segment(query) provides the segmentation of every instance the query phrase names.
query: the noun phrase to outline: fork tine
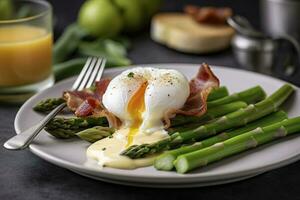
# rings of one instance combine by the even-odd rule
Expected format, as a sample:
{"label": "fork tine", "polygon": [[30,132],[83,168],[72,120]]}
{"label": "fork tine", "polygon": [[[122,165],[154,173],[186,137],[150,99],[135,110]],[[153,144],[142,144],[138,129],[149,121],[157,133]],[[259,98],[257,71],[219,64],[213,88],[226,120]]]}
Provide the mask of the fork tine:
{"label": "fork tine", "polygon": [[93,71],[87,84],[86,83],[86,87],[90,87],[95,81],[96,77],[99,72],[100,67],[101,68],[103,60],[102,58],[98,58],[96,64],[96,65]]}
{"label": "fork tine", "polygon": [[86,62],[78,77],[74,83],[72,87],[73,90],[77,90],[79,86],[82,81],[83,77],[84,78],[87,71],[91,63],[92,59],[92,57],[89,57]]}
{"label": "fork tine", "polygon": [[79,91],[84,89],[85,88],[86,88],[87,83],[90,78],[91,75],[94,70],[94,67],[95,69],[97,59],[94,56],[90,65],[90,67],[89,67],[87,72],[83,78],[83,79],[80,84],[78,88],[77,87],[77,91],[78,89]]}
{"label": "fork tine", "polygon": [[97,73],[97,75],[95,81],[100,81],[101,78],[104,71],[104,70],[106,63],[106,59],[103,59],[101,65],[100,69]]}

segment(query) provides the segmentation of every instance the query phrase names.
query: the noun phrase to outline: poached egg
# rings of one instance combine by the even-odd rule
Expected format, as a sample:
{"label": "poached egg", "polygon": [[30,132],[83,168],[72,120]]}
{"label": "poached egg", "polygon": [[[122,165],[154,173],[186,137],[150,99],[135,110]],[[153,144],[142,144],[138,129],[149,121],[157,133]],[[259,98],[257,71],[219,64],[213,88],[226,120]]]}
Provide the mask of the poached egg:
{"label": "poached egg", "polygon": [[102,102],[106,109],[121,120],[122,126],[113,135],[113,137],[103,139],[91,145],[87,151],[87,156],[97,161],[100,166],[107,166],[117,168],[134,168],[143,166],[152,165],[155,155],[148,158],[136,159],[133,160],[119,154],[129,146],[155,142],[168,137],[167,133],[164,129],[163,117],[166,112],[171,109],[179,109],[183,107],[190,93],[189,82],[185,76],[176,70],[170,69],[147,68],[137,67],[123,72],[111,80],[106,91],[103,96]]}

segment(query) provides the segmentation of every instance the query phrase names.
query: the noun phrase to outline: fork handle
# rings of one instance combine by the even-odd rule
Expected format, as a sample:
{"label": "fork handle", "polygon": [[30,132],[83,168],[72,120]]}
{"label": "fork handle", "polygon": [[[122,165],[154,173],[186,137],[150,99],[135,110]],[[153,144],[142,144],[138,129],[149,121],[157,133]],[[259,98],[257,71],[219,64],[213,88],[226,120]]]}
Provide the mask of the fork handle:
{"label": "fork handle", "polygon": [[4,145],[5,148],[11,150],[21,150],[27,148],[34,139],[40,132],[49,122],[51,120],[62,110],[66,107],[66,103],[63,103],[57,107],[53,110],[42,120],[36,125],[13,137],[6,141]]}

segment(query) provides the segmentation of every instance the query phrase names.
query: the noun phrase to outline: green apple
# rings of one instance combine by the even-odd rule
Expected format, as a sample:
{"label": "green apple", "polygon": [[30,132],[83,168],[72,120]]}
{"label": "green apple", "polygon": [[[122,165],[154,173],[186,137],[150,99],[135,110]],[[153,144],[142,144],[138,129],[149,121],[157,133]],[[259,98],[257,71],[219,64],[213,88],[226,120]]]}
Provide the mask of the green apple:
{"label": "green apple", "polygon": [[124,31],[127,32],[134,32],[139,30],[143,27],[145,18],[144,17],[143,8],[141,2],[141,0],[114,0],[114,2],[119,8],[122,14],[124,21]]}
{"label": "green apple", "polygon": [[79,12],[78,21],[79,25],[88,31],[92,35],[98,37],[111,37],[117,35],[121,30],[123,25],[123,21],[118,9],[114,6],[110,0],[87,0],[82,6]]}
{"label": "green apple", "polygon": [[13,6],[11,0],[0,0],[0,20],[6,20],[11,18],[13,14]]}

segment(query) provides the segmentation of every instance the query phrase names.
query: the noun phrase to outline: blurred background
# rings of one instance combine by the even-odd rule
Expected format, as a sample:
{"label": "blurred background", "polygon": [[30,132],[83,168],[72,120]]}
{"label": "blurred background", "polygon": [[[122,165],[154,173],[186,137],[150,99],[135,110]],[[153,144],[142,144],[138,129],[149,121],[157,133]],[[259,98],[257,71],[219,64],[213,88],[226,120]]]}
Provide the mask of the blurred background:
{"label": "blurred background", "polygon": [[[300,56],[300,26],[297,20],[300,16],[300,0],[212,0],[208,1],[200,0],[84,0],[63,1],[59,0],[47,0],[53,7],[53,30],[54,40],[52,60],[52,66],[54,78],[48,85],[79,73],[88,56],[106,57],[107,61],[107,67],[116,67],[137,64],[168,63],[193,63],[200,64],[205,62],[211,65],[225,66],[253,71],[277,77],[299,85],[300,81],[298,73]],[[20,18],[34,15],[28,7],[12,8],[19,0],[0,0],[0,19]],[[6,63],[2,68],[4,73],[8,67]],[[9,76],[2,75],[2,79]],[[9,93],[14,90],[8,89]]]}
{"label": "blurred background", "polygon": [[[270,47],[273,52],[272,58],[267,57],[271,55],[265,55],[260,50],[265,51],[266,47],[268,51],[268,45],[264,46],[264,41],[249,40],[247,45],[240,41],[235,41],[230,44],[228,48],[224,48],[214,52],[205,52],[193,54],[176,50],[167,47],[152,40],[150,36],[150,22],[146,20],[145,25],[137,31],[133,31],[129,34],[125,34],[128,38],[130,42],[130,47],[128,50],[128,57],[133,64],[150,63],[198,63],[206,62],[212,65],[219,65],[255,71],[271,75],[299,84],[299,77],[296,72],[297,67],[299,63],[297,53],[293,44],[284,41],[275,47]],[[175,1],[162,0],[153,2],[155,4],[160,1],[161,5],[154,9],[152,14],[156,13],[175,12],[179,12],[183,13],[183,10],[186,5],[194,5],[202,7],[211,6],[219,8],[222,7],[228,7],[232,9],[233,15],[238,15],[243,17],[248,20],[255,30],[265,31],[262,16],[261,16],[268,8],[262,9],[262,4],[273,0],[212,0],[208,1],[200,0],[177,0]],[[78,18],[78,13],[82,7],[84,0],[73,0],[71,4],[67,1],[53,0],[49,0],[54,7],[55,25],[55,38],[61,35],[69,24],[75,22]],[[242,46],[249,45],[246,50],[259,47],[260,51],[251,54],[251,52],[244,55],[239,55],[243,50],[232,47],[234,42],[236,46]],[[134,2],[127,1],[132,5]],[[140,17],[137,13],[136,17]],[[279,52],[287,52],[285,53],[277,53]]]}
{"label": "blurred background", "polygon": [[[150,25],[148,24],[143,30],[130,36],[132,45],[128,53],[134,64],[149,63],[164,63],[168,62],[193,63],[199,63],[206,62],[210,64],[235,67],[237,66],[230,48],[213,54],[203,55],[195,55],[180,53],[156,43],[150,38]],[[158,12],[183,12],[183,7],[190,4],[202,6],[216,6],[220,7],[225,6],[231,7],[235,13],[244,16],[256,27],[260,27],[259,12],[259,0],[246,0],[242,1],[238,0],[212,0],[208,1],[202,0],[177,0],[173,1],[165,0],[161,0],[161,5]],[[72,5],[69,1],[53,0],[48,1],[53,5],[55,20],[55,36],[56,38],[65,30],[66,26],[77,20],[78,13],[85,0],[72,0]]]}
{"label": "blurred background", "polygon": [[[182,12],[184,6],[190,4],[202,6],[227,6],[232,8],[236,14],[242,15],[248,18],[250,22],[258,28],[260,24],[259,4],[259,0],[242,0],[244,1],[236,0],[178,0],[172,0],[174,1],[166,0],[162,0],[162,5],[159,11],[163,11],[170,12],[177,11]],[[65,27],[67,25],[73,22],[77,19],[77,14],[82,4],[86,0],[72,0],[72,5],[68,1],[54,0],[48,0],[53,5],[55,14],[58,19],[56,26],[55,26],[57,34],[61,33]]]}

